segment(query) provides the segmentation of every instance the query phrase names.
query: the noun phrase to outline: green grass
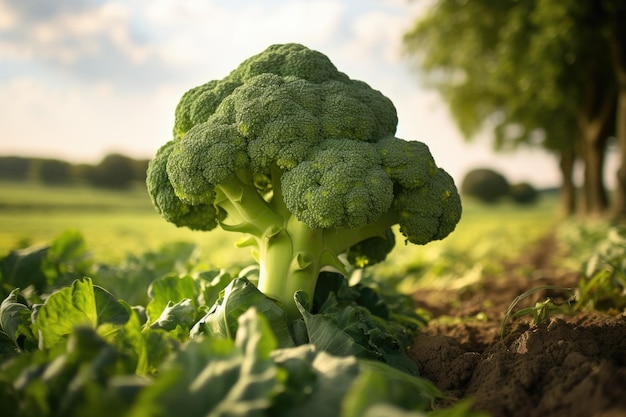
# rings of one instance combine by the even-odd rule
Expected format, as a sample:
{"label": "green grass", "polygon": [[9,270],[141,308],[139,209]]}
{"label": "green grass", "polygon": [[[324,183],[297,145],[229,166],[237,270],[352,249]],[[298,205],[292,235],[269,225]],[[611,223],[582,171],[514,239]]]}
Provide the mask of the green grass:
{"label": "green grass", "polygon": [[[0,195],[4,196],[0,203],[0,256],[17,247],[49,242],[66,230],[71,229],[82,233],[95,259],[104,262],[117,262],[130,253],[137,255],[149,250],[154,250],[169,242],[184,241],[196,243],[205,261],[216,267],[242,266],[254,262],[248,249],[234,249],[234,243],[240,236],[217,229],[211,232],[196,232],[170,225],[155,212],[144,187],[140,185],[128,191],[101,190],[82,186],[48,187],[37,184],[0,182]],[[465,199],[463,216],[455,231],[443,241],[432,242],[424,246],[404,245],[399,234],[397,244],[385,263],[375,267],[374,272],[383,276],[405,276],[408,282],[426,282],[446,276],[457,281],[477,268],[484,270],[491,262],[515,256],[528,244],[542,235],[556,222],[556,197],[545,197],[536,205],[526,207],[509,204],[489,206]]]}
{"label": "green grass", "polygon": [[144,188],[140,186],[127,191],[103,190],[82,186],[48,187],[37,184],[0,182],[0,195],[4,196],[0,204],[0,256],[17,247],[47,243],[67,230],[77,230],[84,236],[88,247],[96,260],[104,262],[117,262],[130,253],[135,254],[157,249],[166,243],[176,241],[195,242],[208,263],[217,265],[234,263],[245,265],[253,261],[247,250],[233,250],[237,236],[218,230],[208,233],[193,231],[183,228],[178,228],[162,219],[154,209]]}
{"label": "green grass", "polygon": [[545,195],[536,204],[529,206],[522,206],[511,203],[502,203],[495,205],[486,205],[471,199],[463,198],[463,215],[454,232],[443,240],[429,243],[423,246],[405,245],[400,241],[384,263],[372,267],[377,276],[400,279],[404,291],[412,291],[421,286],[462,287],[476,281],[485,273],[498,273],[504,260],[516,258],[534,242],[543,236],[559,222],[558,207],[558,197],[554,195]]}

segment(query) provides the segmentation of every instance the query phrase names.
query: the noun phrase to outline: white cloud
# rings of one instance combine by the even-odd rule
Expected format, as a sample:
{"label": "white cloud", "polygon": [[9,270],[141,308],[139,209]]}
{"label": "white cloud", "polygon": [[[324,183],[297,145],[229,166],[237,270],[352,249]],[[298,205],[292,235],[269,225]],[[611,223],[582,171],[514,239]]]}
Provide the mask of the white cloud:
{"label": "white cloud", "polygon": [[224,7],[208,1],[195,1],[181,2],[170,0],[155,0],[150,3],[145,16],[150,23],[162,31],[158,53],[163,60],[172,64],[195,66],[197,72],[221,78],[247,57],[260,52],[273,43],[299,42],[308,45],[330,43],[336,36],[345,8],[339,1],[286,1],[277,7],[270,7],[262,3],[248,3],[239,7]]}
{"label": "white cloud", "polygon": [[10,30],[15,28],[18,24],[18,16],[16,12],[8,6],[8,4],[3,1],[0,1],[0,30]]}

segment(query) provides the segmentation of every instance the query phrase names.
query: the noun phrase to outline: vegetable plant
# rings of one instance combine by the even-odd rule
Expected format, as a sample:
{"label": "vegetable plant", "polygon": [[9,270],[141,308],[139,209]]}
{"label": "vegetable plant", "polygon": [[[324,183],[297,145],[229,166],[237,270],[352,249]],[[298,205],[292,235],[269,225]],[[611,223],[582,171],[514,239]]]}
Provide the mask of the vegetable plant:
{"label": "vegetable plant", "polygon": [[259,265],[257,289],[280,302],[292,319],[300,315],[294,293],[306,294],[299,300],[310,303],[321,271],[328,268],[347,274],[346,261],[359,268],[384,260],[395,243],[391,228],[397,225],[406,242],[421,244],[444,238],[453,231],[461,215],[461,202],[452,178],[436,164],[426,144],[394,137],[398,120],[393,103],[377,90],[340,72],[325,55],[297,43],[272,46],[245,61],[223,79],[210,81],[186,92],[177,105],[172,139],[160,148],[148,168],[147,185],[154,206],[166,220],[178,226],[207,231],[217,227],[246,235],[237,244],[242,247],[251,246]]}
{"label": "vegetable plant", "polygon": [[[445,395],[431,382],[406,369],[400,357],[390,352],[384,361],[377,355],[366,354],[362,346],[365,341],[350,338],[349,334],[366,333],[368,320],[382,320],[384,305],[371,291],[356,291],[355,286],[335,290],[335,298],[320,293],[331,282],[339,283],[337,274],[328,273],[315,293],[326,299],[326,313],[308,314],[306,320],[314,324],[309,343],[285,346],[275,318],[265,307],[269,304],[275,309],[280,308],[268,299],[240,313],[234,326],[230,314],[213,324],[230,327],[232,335],[219,331],[195,333],[198,320],[217,298],[234,289],[232,283],[245,284],[222,270],[177,270],[181,264],[189,264],[189,252],[166,244],[157,252],[129,255],[133,262],[114,265],[103,265],[91,258],[81,234],[69,231],[60,236],[49,245],[16,250],[0,260],[0,290],[7,291],[0,305],[0,409],[3,417],[107,416],[130,417],[150,417],[181,414],[188,417],[215,416],[352,416],[420,417]],[[368,299],[358,303],[378,313],[369,317],[358,314],[357,307],[343,308],[338,322],[347,322],[349,329],[340,330],[327,319],[328,310],[338,309],[351,296]],[[469,410],[467,399],[436,413],[441,416],[479,416]],[[391,340],[382,328],[373,329],[372,347],[378,349]],[[120,285],[137,279],[144,284],[148,299],[136,299],[136,285]],[[248,295],[259,296],[254,294],[252,285],[247,285]],[[358,316],[358,323],[350,322],[350,316]],[[155,259],[161,259],[160,267],[155,268]],[[140,304],[128,304],[135,298]],[[394,311],[403,312],[394,305]]]}

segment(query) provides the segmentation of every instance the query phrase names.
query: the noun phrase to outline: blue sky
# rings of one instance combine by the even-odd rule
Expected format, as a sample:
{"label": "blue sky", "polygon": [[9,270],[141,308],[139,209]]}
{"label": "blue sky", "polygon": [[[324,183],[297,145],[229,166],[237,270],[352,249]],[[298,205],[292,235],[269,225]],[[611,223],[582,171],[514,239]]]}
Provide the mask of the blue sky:
{"label": "blue sky", "polygon": [[559,184],[555,157],[539,151],[493,156],[488,133],[469,144],[465,143],[436,93],[422,89],[418,79],[401,55],[401,35],[427,6],[429,0],[140,0],[0,0],[0,124],[3,128],[0,138],[0,154],[32,155],[63,158],[75,162],[96,162],[109,152],[121,152],[138,158],[150,158],[171,136],[174,109],[181,95],[188,89],[212,79],[222,78],[246,58],[275,43],[298,42],[327,55],[339,69],[355,79],[363,80],[389,97],[397,107],[399,119],[397,136],[409,140],[419,140],[428,144],[437,162],[459,181],[470,168],[488,165],[503,172],[513,181],[528,181],[542,186]]}

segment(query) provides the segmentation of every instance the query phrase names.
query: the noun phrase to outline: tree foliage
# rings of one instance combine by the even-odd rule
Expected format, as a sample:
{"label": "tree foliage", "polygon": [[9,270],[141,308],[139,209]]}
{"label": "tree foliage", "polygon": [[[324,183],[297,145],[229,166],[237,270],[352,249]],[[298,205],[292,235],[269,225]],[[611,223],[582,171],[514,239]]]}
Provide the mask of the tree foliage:
{"label": "tree foliage", "polygon": [[437,2],[404,38],[407,54],[413,58],[428,85],[440,91],[462,133],[469,139],[484,130],[494,131],[494,149],[516,148],[521,145],[539,146],[560,156],[565,196],[572,192],[573,158],[578,157],[585,163],[585,208],[590,212],[602,212],[607,206],[602,173],[607,138],[615,132],[616,75],[615,54],[626,45],[623,29],[618,29],[618,16],[624,16],[626,8],[611,1],[583,2],[575,0],[476,0],[470,1],[442,0]]}

